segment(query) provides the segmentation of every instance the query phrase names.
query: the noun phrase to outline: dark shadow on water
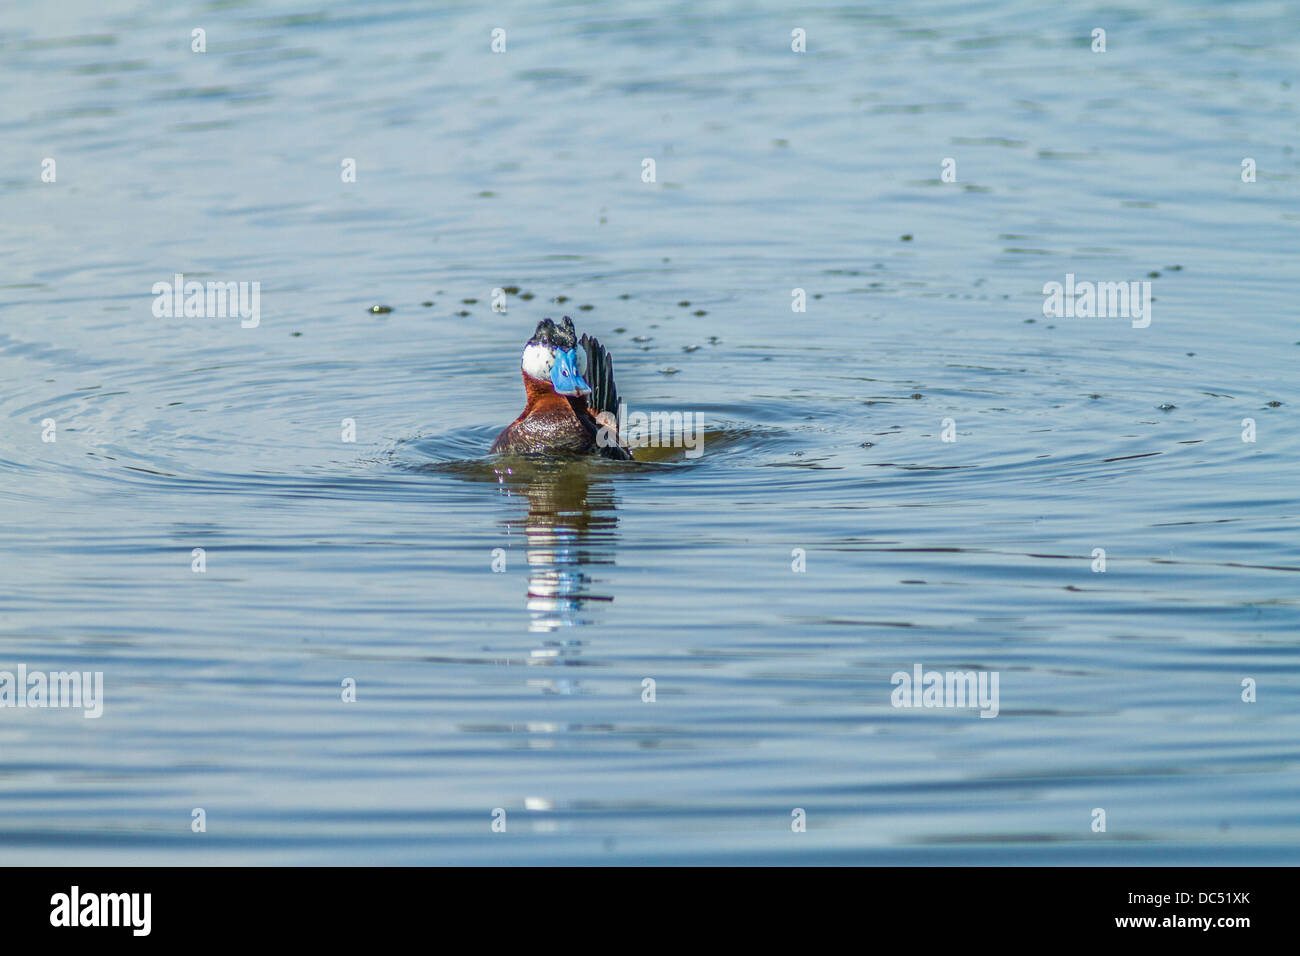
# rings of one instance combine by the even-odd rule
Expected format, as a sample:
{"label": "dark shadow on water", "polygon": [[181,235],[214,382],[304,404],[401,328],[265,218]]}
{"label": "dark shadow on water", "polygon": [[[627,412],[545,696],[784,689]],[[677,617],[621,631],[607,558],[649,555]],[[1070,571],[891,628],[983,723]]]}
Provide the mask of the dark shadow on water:
{"label": "dark shadow on water", "polygon": [[[755,463],[767,453],[784,450],[789,437],[779,428],[728,422],[711,427],[703,433],[698,449],[690,452],[678,442],[666,444],[662,447],[634,445],[635,461],[627,464],[599,459],[557,459],[524,457],[511,460],[537,465],[587,462],[592,468],[607,467],[606,475],[630,475],[687,470],[725,460],[742,464]],[[396,440],[377,457],[402,470],[456,475],[470,480],[481,479],[495,468],[499,461],[487,452],[498,429],[484,426],[434,434],[421,434]]]}
{"label": "dark shadow on water", "polygon": [[[526,506],[500,520],[508,539],[522,543],[527,564],[526,605],[529,631],[540,639],[528,656],[529,667],[568,668],[585,666],[581,656],[585,644],[570,630],[597,619],[591,612],[615,597],[601,588],[602,580],[592,572],[599,567],[614,565],[617,543],[617,498],[611,477],[599,475],[603,462],[588,461],[556,462],[515,459],[498,461],[494,468],[502,494]],[[545,693],[566,695],[581,693],[581,682],[555,670],[532,682]]]}
{"label": "dark shadow on water", "polygon": [[[527,567],[524,599],[529,634],[539,635],[539,644],[530,651],[529,666],[558,667],[594,666],[581,657],[584,645],[571,629],[600,621],[600,609],[616,599],[598,569],[615,565],[619,543],[617,510],[620,498],[642,482],[686,478],[700,465],[712,463],[725,454],[734,462],[749,462],[771,430],[738,427],[706,432],[706,456],[689,459],[682,447],[637,448],[637,461],[623,462],[594,457],[560,458],[522,456],[496,457],[483,454],[492,437],[486,429],[473,429],[435,436],[418,436],[397,442],[382,458],[405,472],[447,476],[460,481],[496,485],[501,496],[516,504],[497,520],[512,546],[495,557],[505,571],[514,571],[521,547]],[[579,694],[579,681],[553,673],[537,682],[547,693]]]}
{"label": "dark shadow on water", "polygon": [[[505,517],[501,523],[509,539],[523,543],[528,568],[527,609],[530,616],[529,631],[536,633],[552,633],[588,622],[591,606],[613,601],[613,595],[594,591],[598,580],[591,573],[596,567],[614,565],[617,542],[617,497],[611,471],[598,461],[546,462],[513,459],[496,462],[493,467],[503,495],[526,503],[526,511]],[[557,656],[566,656],[562,647]]]}
{"label": "dark shadow on water", "polygon": [[[584,646],[571,629],[599,620],[598,609],[614,600],[595,570],[615,564],[618,535],[616,480],[635,480],[637,464],[590,458],[487,457],[473,460],[431,461],[404,466],[410,470],[447,475],[469,482],[493,483],[512,506],[497,520],[511,547],[493,555],[494,566],[508,572],[516,569],[521,550],[526,566],[526,585],[523,596],[529,633],[539,637],[528,658],[528,666],[550,668],[591,666],[580,657]],[[548,694],[580,694],[579,680],[553,672],[531,682]]]}

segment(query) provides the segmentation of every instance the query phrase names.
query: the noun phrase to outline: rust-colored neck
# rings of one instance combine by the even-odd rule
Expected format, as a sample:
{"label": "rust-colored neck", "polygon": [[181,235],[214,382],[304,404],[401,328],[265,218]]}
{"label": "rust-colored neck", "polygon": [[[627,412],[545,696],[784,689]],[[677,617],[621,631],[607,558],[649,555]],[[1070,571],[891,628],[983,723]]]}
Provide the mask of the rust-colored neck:
{"label": "rust-colored neck", "polygon": [[567,402],[577,417],[581,418],[587,415],[588,407],[585,396],[562,396],[557,393],[550,383],[537,380],[525,373],[520,372],[524,381],[527,399],[524,415],[529,415],[539,406],[551,405],[562,401]]}

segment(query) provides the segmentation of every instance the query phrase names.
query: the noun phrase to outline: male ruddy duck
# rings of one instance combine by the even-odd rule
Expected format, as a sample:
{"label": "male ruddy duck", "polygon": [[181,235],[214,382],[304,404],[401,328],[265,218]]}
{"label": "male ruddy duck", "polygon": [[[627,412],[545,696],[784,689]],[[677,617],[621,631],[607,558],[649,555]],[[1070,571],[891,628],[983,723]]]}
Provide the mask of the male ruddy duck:
{"label": "male ruddy duck", "polygon": [[549,317],[540,322],[523,350],[522,371],[527,400],[524,411],[494,439],[491,452],[509,454],[584,455],[595,454],[621,460],[632,460],[632,453],[617,441],[618,396],[614,383],[611,358],[597,340],[585,334],[578,340],[572,319],[565,315],[559,326]]}

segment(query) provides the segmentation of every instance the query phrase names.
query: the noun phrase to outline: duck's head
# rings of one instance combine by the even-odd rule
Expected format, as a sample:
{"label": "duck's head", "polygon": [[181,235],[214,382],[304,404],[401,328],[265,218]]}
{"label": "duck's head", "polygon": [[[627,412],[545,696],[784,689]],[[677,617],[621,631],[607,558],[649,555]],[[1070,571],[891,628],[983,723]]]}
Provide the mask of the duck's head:
{"label": "duck's head", "polygon": [[523,351],[522,368],[525,375],[534,380],[550,385],[558,395],[577,396],[591,393],[591,389],[585,379],[587,368],[586,350],[578,347],[577,335],[571,318],[566,315],[558,326],[550,317],[542,320]]}

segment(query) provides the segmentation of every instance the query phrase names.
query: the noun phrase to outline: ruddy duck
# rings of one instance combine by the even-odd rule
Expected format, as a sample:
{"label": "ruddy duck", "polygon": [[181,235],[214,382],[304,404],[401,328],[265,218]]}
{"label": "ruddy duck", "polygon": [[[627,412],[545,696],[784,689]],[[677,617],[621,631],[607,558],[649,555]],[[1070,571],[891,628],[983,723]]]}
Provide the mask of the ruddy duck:
{"label": "ruddy duck", "polygon": [[548,318],[541,321],[523,350],[522,373],[527,398],[525,409],[495,440],[490,451],[503,454],[597,455],[620,460],[632,460],[632,453],[619,443],[617,432],[618,397],[614,382],[611,358],[597,340],[585,334],[578,340],[572,318],[564,315],[561,325]]}

